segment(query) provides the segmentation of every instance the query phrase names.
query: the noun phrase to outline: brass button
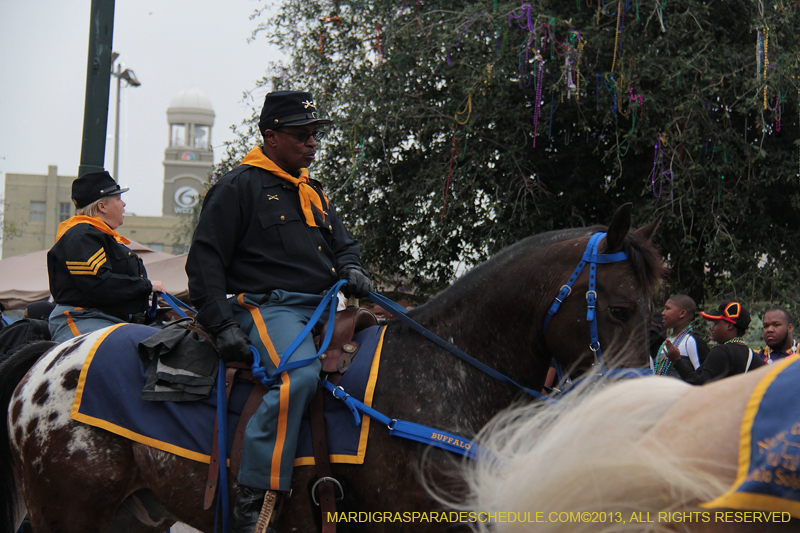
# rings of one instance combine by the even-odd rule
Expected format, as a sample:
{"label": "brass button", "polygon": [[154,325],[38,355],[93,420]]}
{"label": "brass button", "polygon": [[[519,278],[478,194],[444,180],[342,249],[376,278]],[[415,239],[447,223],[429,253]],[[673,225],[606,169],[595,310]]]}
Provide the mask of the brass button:
{"label": "brass button", "polygon": [[322,250],[321,246],[318,246],[318,251],[322,251]]}
{"label": "brass button", "polygon": [[284,219],[285,221],[285,216],[281,215],[280,219],[283,221]]}
{"label": "brass button", "polygon": [[131,252],[128,252],[128,256],[131,256]]}
{"label": "brass button", "polygon": [[329,225],[328,228],[330,232],[332,229],[332,225]]}
{"label": "brass button", "polygon": [[331,271],[335,273],[336,272],[335,268],[330,269],[333,270]]}

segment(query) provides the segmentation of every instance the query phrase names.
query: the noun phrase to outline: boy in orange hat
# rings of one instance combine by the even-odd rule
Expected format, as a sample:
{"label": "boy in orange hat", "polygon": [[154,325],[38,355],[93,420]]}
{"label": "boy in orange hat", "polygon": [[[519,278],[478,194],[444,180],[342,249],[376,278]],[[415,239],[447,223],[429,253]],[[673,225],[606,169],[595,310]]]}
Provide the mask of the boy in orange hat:
{"label": "boy in orange hat", "polygon": [[750,313],[738,302],[724,300],[716,310],[710,313],[700,313],[703,318],[712,322],[711,340],[717,342],[717,346],[712,348],[703,364],[697,369],[692,368],[691,363],[681,358],[680,351],[671,343],[667,342],[667,356],[684,381],[694,385],[700,385],[715,380],[746,372],[764,365],[763,361],[745,344],[743,337],[750,323]]}

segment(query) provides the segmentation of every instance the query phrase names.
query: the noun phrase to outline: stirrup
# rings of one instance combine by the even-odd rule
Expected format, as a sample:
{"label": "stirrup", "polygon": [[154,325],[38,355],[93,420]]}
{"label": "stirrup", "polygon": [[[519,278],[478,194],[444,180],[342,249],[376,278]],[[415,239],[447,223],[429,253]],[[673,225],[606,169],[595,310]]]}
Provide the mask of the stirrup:
{"label": "stirrup", "polygon": [[278,499],[278,491],[267,490],[264,499],[262,507],[255,528],[254,533],[267,533],[271,518]]}

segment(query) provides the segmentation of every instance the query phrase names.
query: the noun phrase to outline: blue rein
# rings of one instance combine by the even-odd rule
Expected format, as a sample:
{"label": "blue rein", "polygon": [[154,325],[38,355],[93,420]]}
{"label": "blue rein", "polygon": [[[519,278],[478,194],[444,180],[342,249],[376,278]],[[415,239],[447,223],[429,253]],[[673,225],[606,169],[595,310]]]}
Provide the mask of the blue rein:
{"label": "blue rein", "polygon": [[462,360],[480,370],[495,379],[503,383],[516,387],[525,392],[539,399],[551,401],[551,398],[536,391],[525,387],[508,377],[478,360],[434,334],[406,315],[408,311],[389,299],[375,292],[369,292],[369,298],[391,312],[397,318],[425,337],[458,357]]}
{"label": "blue rein", "polygon": [[[257,378],[268,388],[278,379],[281,373],[311,364],[315,360],[328,348],[334,329],[334,322],[338,301],[338,292],[348,282],[344,280],[339,280],[325,295],[303,330],[284,353],[277,368],[271,377],[267,375],[266,370],[261,364],[260,354],[254,346],[249,346],[253,359],[252,370],[253,376]],[[325,335],[320,344],[320,348],[314,356],[291,362],[287,361],[314,327],[324,311],[329,306],[328,326]]]}

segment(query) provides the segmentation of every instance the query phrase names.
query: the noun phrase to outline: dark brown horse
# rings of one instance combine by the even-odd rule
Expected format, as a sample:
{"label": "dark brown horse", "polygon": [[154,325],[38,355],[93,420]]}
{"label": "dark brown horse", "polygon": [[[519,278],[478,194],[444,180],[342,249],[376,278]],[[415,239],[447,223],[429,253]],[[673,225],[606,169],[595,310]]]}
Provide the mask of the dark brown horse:
{"label": "dark brown horse", "polygon": [[[12,497],[20,490],[36,532],[162,531],[177,520],[209,533],[213,528],[214,513],[201,509],[207,466],[127,440],[108,432],[74,422],[69,416],[80,367],[101,331],[60,345],[35,361],[42,350],[30,349],[11,358],[0,371],[0,401],[9,406],[9,435],[0,434],[0,499],[9,514],[15,509]],[[468,273],[431,301],[410,313],[413,318],[430,330],[528,388],[541,390],[553,356],[566,368],[586,369],[590,364],[586,300],[588,272],[581,274],[544,335],[542,324],[553,299],[581,259],[590,235],[605,228],[593,227],[552,232],[524,239]],[[373,407],[391,417],[411,421],[471,438],[491,417],[520,397],[520,392],[470,367],[400,323],[392,322],[386,331]],[[442,510],[441,505],[426,492],[424,479],[454,491],[449,481],[454,459],[450,454],[389,436],[385,427],[373,423],[364,465],[333,465],[334,474],[345,483],[349,511],[392,513],[392,518],[415,522],[374,521],[387,515],[369,515],[370,523],[349,523],[352,531],[447,531],[461,527],[448,522],[428,521],[410,513]],[[604,352],[625,354],[616,363],[625,366],[643,366],[646,359],[650,293],[660,278],[663,263],[649,241],[656,224],[631,232],[630,206],[624,206],[615,214],[599,252],[627,252],[627,260],[597,267],[598,332]],[[293,494],[286,501],[276,529],[280,531],[314,531],[314,510],[307,487],[314,475],[312,467],[295,468]],[[13,457],[13,476],[7,475]],[[14,531],[9,523],[3,531]]]}

